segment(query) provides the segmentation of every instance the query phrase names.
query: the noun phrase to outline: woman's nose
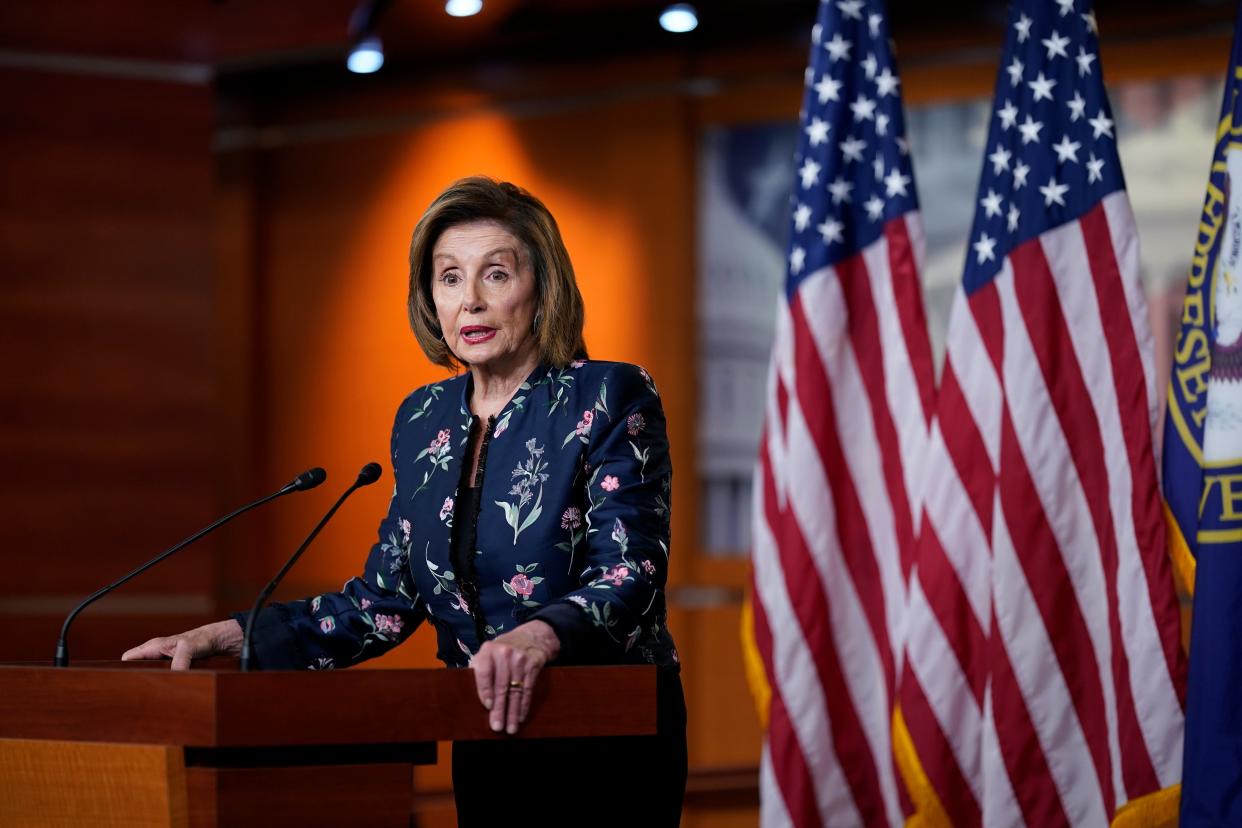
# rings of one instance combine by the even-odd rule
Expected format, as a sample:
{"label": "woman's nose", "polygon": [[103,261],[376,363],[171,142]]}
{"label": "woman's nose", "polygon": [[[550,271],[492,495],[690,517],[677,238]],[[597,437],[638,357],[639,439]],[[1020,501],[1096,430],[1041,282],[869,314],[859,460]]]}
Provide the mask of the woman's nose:
{"label": "woman's nose", "polygon": [[475,312],[482,310],[483,306],[482,297],[478,280],[469,277],[465,282],[462,295],[463,307],[466,311]]}

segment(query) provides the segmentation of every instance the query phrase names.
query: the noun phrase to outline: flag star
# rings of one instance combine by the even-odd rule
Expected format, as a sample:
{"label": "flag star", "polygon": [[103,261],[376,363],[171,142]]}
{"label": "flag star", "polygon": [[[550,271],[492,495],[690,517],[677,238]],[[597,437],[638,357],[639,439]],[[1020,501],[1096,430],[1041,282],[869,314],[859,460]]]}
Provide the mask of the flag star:
{"label": "flag star", "polygon": [[825,73],[818,82],[813,87],[818,96],[818,100],[820,104],[825,104],[830,100],[839,101],[839,93],[842,83]]}
{"label": "flag star", "polygon": [[820,165],[810,158],[806,158],[798,172],[801,178],[801,185],[803,189],[807,189],[817,183],[821,169]]}
{"label": "flag star", "polygon": [[869,53],[859,64],[863,69],[868,80],[874,79],[878,68],[878,61],[873,53]]}
{"label": "flag star", "polygon": [[1056,85],[1057,81],[1045,78],[1044,74],[1040,72],[1036,80],[1028,83],[1034,94],[1034,101],[1037,102],[1043,98],[1052,99],[1052,89]]}
{"label": "flag star", "polygon": [[1097,117],[1092,119],[1088,119],[1088,122],[1091,126],[1093,130],[1093,138],[1098,139],[1102,135],[1106,135],[1111,138],[1114,137],[1112,130],[1114,122],[1106,116],[1104,111],[1101,109]]}
{"label": "flag star", "polygon": [[789,258],[789,265],[791,273],[795,275],[799,274],[802,270],[805,264],[806,252],[801,246],[795,246],[791,252]]}
{"label": "flag star", "polygon": [[1069,186],[1057,183],[1054,177],[1050,177],[1047,185],[1039,187],[1039,191],[1045,196],[1045,206],[1050,206],[1055,203],[1061,206],[1065,206],[1065,202],[1063,198],[1064,194],[1069,190]]}
{"label": "flag star", "polygon": [[892,197],[898,195],[903,196],[907,196],[907,187],[912,181],[910,176],[903,175],[898,167],[894,167],[884,179],[887,197]]}
{"label": "flag star", "polygon": [[984,209],[987,217],[1000,216],[1002,212],[1001,205],[1003,200],[1001,195],[996,193],[989,187],[987,196],[980,200],[980,204]]}
{"label": "flag star", "polygon": [[850,193],[854,186],[852,182],[847,181],[842,177],[839,176],[836,180],[829,184],[827,189],[831,194],[834,206],[844,201],[848,204],[851,200]]}
{"label": "flag star", "polygon": [[1076,59],[1078,66],[1080,76],[1085,76],[1091,73],[1091,64],[1097,59],[1095,54],[1086,52],[1084,48],[1080,45]]}
{"label": "flag star", "polygon": [[1001,119],[1002,128],[1007,130],[1016,124],[1016,120],[1019,110],[1007,99],[1003,108],[996,112]]}
{"label": "flag star", "polygon": [[811,123],[806,126],[805,131],[812,147],[817,146],[822,143],[826,143],[830,129],[830,125],[818,117],[813,117]]}
{"label": "flag star", "polygon": [[863,5],[863,0],[842,0],[836,4],[846,18],[861,20],[861,9]]}
{"label": "flag star", "polygon": [[1089,31],[1093,34],[1098,35],[1098,26],[1093,10],[1080,15],[1086,24]]}
{"label": "flag star", "polygon": [[814,45],[820,45],[822,36],[822,27],[820,23],[815,23],[812,28],[812,41]]}
{"label": "flag star", "polygon": [[803,203],[799,203],[793,214],[793,218],[796,232],[803,232],[809,224],[812,215],[812,211],[811,207]]}
{"label": "flag star", "polygon": [[884,209],[884,201],[877,196],[874,196],[863,204],[870,219],[877,220],[881,217]]}
{"label": "flag star", "polygon": [[987,157],[993,164],[993,175],[999,175],[1004,169],[1008,171],[1012,153],[998,143],[994,152]]}
{"label": "flag star", "polygon": [[903,136],[897,136],[895,139],[900,155],[909,155],[909,144],[908,139]]}
{"label": "flag star", "polygon": [[1068,160],[1078,163],[1077,152],[1081,146],[1081,142],[1071,141],[1068,134],[1063,134],[1061,140],[1058,144],[1054,144],[1052,148],[1057,154],[1058,162],[1063,163]]}
{"label": "flag star", "polygon": [[1088,172],[1088,184],[1097,181],[1102,181],[1102,169],[1105,164],[1105,160],[1096,158],[1093,153],[1089,153],[1089,159],[1086,165]]}
{"label": "flag star", "polygon": [[884,161],[882,155],[877,155],[873,162],[873,170],[876,181],[880,181],[884,179]]}
{"label": "flag star", "polygon": [[876,129],[877,135],[883,136],[887,134],[887,128],[891,118],[887,115],[882,113],[876,116]]}
{"label": "flag star", "polygon": [[835,219],[829,218],[817,226],[825,245],[835,242],[841,242],[843,238],[842,232],[844,228],[843,224]]}
{"label": "flag star", "polygon": [[1047,50],[1047,60],[1051,61],[1055,56],[1068,57],[1065,47],[1070,43],[1070,38],[1061,36],[1056,30],[1053,30],[1050,37],[1042,40],[1041,42]]}
{"label": "flag star", "polygon": [[1011,64],[1006,69],[1010,76],[1011,86],[1017,86],[1021,81],[1024,68],[1024,64],[1015,56]]}
{"label": "flag star", "polygon": [[876,106],[876,101],[865,97],[860,93],[856,101],[849,105],[856,119],[861,120],[873,120]]}
{"label": "flag star", "polygon": [[1011,202],[1007,217],[1007,228],[1009,232],[1014,232],[1017,228],[1020,216],[1020,212],[1016,204]]}
{"label": "flag star", "polygon": [[1023,145],[1039,141],[1039,133],[1043,126],[1042,122],[1034,121],[1028,113],[1023,124],[1018,127],[1021,134]]}
{"label": "flag star", "polygon": [[1029,38],[1032,20],[1023,13],[1014,25],[1015,30],[1017,31],[1017,39],[1019,43],[1023,43]]}
{"label": "flag star", "polygon": [[972,246],[976,253],[977,259],[977,264],[981,264],[986,261],[995,261],[994,249],[996,244],[996,239],[990,237],[985,233],[981,232],[980,237]]}
{"label": "flag star", "polygon": [[1059,16],[1063,17],[1068,15],[1073,11],[1073,7],[1075,0],[1056,0],[1057,5],[1060,7]]}
{"label": "flag star", "polygon": [[1018,162],[1015,166],[1013,171],[1014,183],[1014,190],[1021,189],[1026,183],[1027,176],[1030,171],[1030,167],[1024,163]]}
{"label": "flag star", "polygon": [[881,14],[873,13],[868,16],[868,22],[870,34],[873,38],[879,36],[879,28],[883,18]]}
{"label": "flag star", "polygon": [[1072,99],[1066,103],[1069,108],[1071,113],[1071,122],[1075,122],[1085,116],[1085,110],[1086,102],[1076,90]]}
{"label": "flag star", "polygon": [[850,50],[853,43],[841,37],[840,33],[836,33],[831,41],[824,44],[824,48],[828,51],[830,59],[834,63],[840,60],[848,59]]}
{"label": "flag star", "polygon": [[877,97],[883,97],[895,93],[901,80],[889,70],[887,66],[876,76],[875,81],[877,88]]}
{"label": "flag star", "polygon": [[859,139],[854,136],[851,136],[844,141],[840,143],[839,147],[846,161],[862,161],[862,152],[867,146],[866,141]]}

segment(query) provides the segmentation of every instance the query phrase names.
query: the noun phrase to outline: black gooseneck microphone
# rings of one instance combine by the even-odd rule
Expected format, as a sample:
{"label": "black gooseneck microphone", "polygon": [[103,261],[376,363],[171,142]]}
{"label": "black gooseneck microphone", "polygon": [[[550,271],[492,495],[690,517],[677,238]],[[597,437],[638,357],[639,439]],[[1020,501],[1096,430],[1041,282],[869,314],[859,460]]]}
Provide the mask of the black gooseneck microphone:
{"label": "black gooseneck microphone", "polygon": [[249,671],[251,664],[251,641],[254,625],[258,614],[263,605],[310,544],[347,498],[357,489],[375,483],[382,474],[382,468],[378,463],[370,462],[361,469],[356,480],[338,499],[313,529],[285,564],[261,592],[252,607],[247,617],[240,660],[240,671]]}
{"label": "black gooseneck microphone", "polygon": [[67,637],[70,626],[78,614],[92,603],[168,557],[240,515],[267,502],[291,493],[309,490],[323,483],[326,478],[324,469],[317,467],[304,472],[277,491],[252,502],[226,515],[115,581],[93,593],[85,599],[71,612],[63,623],[53,663],[59,667],[68,666]]}

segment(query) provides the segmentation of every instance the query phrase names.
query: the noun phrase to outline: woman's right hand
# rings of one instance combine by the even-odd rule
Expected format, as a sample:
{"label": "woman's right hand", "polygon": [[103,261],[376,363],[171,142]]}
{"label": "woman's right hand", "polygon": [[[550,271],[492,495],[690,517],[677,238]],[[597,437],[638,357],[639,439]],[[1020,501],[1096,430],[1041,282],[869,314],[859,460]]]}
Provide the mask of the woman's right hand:
{"label": "woman's right hand", "polygon": [[231,619],[206,625],[172,636],[154,638],[125,652],[121,660],[154,660],[165,658],[172,658],[171,670],[188,670],[192,660],[217,655],[240,655],[243,639],[243,629],[236,620]]}

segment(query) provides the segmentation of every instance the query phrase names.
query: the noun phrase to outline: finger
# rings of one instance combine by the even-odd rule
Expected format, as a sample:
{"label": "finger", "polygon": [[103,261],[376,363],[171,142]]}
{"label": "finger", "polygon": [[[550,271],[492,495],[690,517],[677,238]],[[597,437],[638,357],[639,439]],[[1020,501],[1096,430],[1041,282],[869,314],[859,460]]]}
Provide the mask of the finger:
{"label": "finger", "polygon": [[498,647],[493,649],[494,674],[492,683],[494,703],[491,709],[490,722],[491,729],[497,733],[504,729],[509,706],[509,697],[508,686],[511,674],[508,659],[508,648],[501,649]]}
{"label": "finger", "polygon": [[510,658],[510,675],[520,683],[519,687],[508,686],[508,704],[506,714],[506,731],[510,734],[515,734],[521,721],[521,711],[524,703],[524,699],[529,692],[530,659],[524,650],[514,649]]}
{"label": "finger", "polygon": [[121,656],[122,660],[154,660],[166,657],[169,654],[165,645],[166,638],[153,638],[142,644],[128,650]]}
{"label": "finger", "polygon": [[185,638],[180,638],[177,643],[172,655],[171,670],[189,670],[193,655],[193,651],[189,641]]}
{"label": "finger", "polygon": [[490,642],[484,644],[480,651],[470,660],[470,665],[473,670],[476,686],[476,690],[480,701],[486,710],[491,710],[493,705],[492,679],[493,671]]}

